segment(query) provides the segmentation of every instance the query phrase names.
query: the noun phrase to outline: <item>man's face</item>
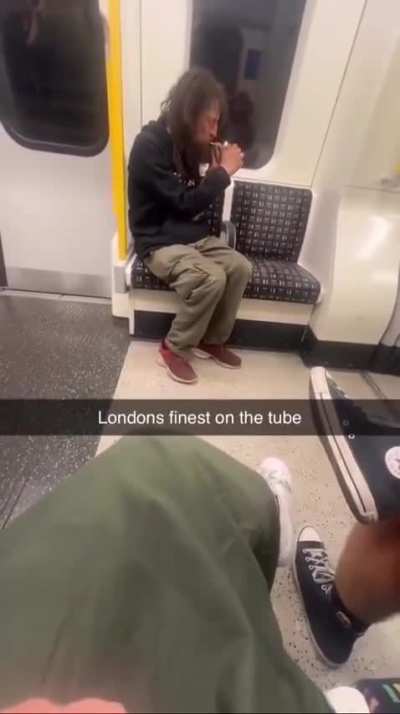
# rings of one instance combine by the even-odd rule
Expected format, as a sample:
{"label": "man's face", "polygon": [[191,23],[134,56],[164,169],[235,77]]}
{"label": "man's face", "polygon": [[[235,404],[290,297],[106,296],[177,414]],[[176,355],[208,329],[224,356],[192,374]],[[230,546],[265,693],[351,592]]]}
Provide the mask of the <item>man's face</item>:
{"label": "man's face", "polygon": [[209,143],[215,141],[218,134],[218,127],[220,119],[220,108],[217,102],[215,102],[206,110],[201,113],[196,123],[194,131],[194,142],[199,145],[204,147],[209,145]]}

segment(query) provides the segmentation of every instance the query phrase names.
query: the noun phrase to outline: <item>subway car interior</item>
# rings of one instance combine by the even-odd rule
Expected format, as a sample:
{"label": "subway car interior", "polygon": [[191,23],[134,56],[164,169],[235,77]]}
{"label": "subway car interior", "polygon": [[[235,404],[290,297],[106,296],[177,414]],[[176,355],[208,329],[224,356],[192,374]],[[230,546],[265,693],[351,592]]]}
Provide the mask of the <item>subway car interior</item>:
{"label": "subway car interior", "polygon": [[[168,0],[0,0],[0,400],[275,400],[309,399],[310,369],[324,367],[353,399],[377,400],[381,405],[400,396],[400,0]],[[128,160],[135,137],[146,123],[159,117],[162,101],[181,74],[190,67],[207,67],[225,88],[230,112],[223,139],[240,145],[245,160],[223,195],[208,208],[210,235],[220,236],[251,263],[252,270],[229,342],[242,358],[242,369],[228,373],[211,360],[195,362],[199,378],[192,386],[172,381],[157,362],[158,347],[177,310],[177,292],[152,274],[136,252],[128,221]],[[335,559],[354,520],[318,435],[228,435],[221,432],[203,438],[254,470],[266,455],[282,458],[292,471],[296,526],[311,522],[323,531]],[[0,527],[5,529],[84,464],[109,447],[117,435],[9,434],[3,424],[0,437]],[[339,670],[331,670],[315,656],[291,573],[281,569],[273,588],[273,603],[282,628],[285,647],[311,679],[324,689],[368,677],[399,676],[400,620],[396,618],[372,628],[356,646],[352,659]]]}

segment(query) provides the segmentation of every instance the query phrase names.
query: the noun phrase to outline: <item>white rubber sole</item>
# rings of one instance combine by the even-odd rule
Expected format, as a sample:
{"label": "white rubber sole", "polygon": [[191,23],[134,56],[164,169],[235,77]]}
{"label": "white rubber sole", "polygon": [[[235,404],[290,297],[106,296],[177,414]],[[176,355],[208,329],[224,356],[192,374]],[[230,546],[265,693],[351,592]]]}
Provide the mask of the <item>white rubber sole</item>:
{"label": "white rubber sole", "polygon": [[256,472],[261,476],[272,492],[277,502],[279,510],[280,530],[280,541],[278,567],[289,567],[292,560],[294,544],[294,531],[292,511],[293,511],[293,498],[292,477],[289,469],[286,463],[275,457],[266,457],[259,465]]}
{"label": "white rubber sole", "polygon": [[341,425],[336,411],[334,407],[326,375],[326,370],[321,367],[311,369],[310,378],[311,397],[315,400],[315,415],[322,427],[323,432],[321,438],[336,474],[345,497],[353,513],[357,519],[364,523],[375,522],[379,520],[379,516],[373,496],[361,470],[358,465],[348,444],[347,437],[342,432]]}
{"label": "white rubber sole", "polygon": [[224,368],[236,370],[241,368],[241,365],[235,366],[229,365],[221,361],[217,358],[212,355],[198,348],[193,348],[192,351],[194,355],[198,358],[203,360],[210,359]]}
{"label": "white rubber sole", "polygon": [[295,539],[295,544],[292,562],[292,573],[294,581],[302,603],[305,619],[310,637],[314,647],[318,655],[322,662],[332,669],[337,669],[343,665],[338,664],[328,659],[320,648],[315,638],[309,621],[301,588],[298,580],[297,573],[296,564],[297,546],[300,535],[307,526],[303,526],[299,531]]}
{"label": "white rubber sole", "polygon": [[192,354],[199,359],[206,360],[207,360],[211,359],[211,355],[208,354],[210,353],[205,352],[202,350],[198,348],[192,348]]}
{"label": "white rubber sole", "polygon": [[189,385],[197,383],[198,379],[197,375],[193,380],[190,381],[182,379],[178,377],[171,371],[169,367],[166,363],[160,353],[157,359],[157,363],[166,370],[169,377],[176,382]]}

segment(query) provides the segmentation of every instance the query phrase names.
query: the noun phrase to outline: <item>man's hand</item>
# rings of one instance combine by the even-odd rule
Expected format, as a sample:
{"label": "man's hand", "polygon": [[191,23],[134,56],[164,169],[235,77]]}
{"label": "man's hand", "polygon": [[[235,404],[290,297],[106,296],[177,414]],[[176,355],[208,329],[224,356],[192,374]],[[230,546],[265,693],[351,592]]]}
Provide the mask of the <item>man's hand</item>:
{"label": "man's hand", "polygon": [[230,176],[236,173],[243,165],[244,154],[240,148],[237,144],[230,144],[227,146],[222,146],[220,151],[221,153],[221,157],[219,165],[225,169]]}
{"label": "man's hand", "polygon": [[211,159],[210,168],[215,168],[220,166],[222,151],[222,146],[224,146],[220,143],[213,143],[211,146]]}

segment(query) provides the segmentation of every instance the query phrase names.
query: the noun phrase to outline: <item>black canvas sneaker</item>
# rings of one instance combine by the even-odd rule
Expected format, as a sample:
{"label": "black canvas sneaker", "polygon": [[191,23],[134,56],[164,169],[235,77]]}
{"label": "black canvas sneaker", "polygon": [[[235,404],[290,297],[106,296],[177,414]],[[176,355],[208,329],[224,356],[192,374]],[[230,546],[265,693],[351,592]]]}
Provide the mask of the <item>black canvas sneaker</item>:
{"label": "black canvas sneaker", "polygon": [[324,368],[319,367],[311,369],[310,380],[310,392],[314,417],[316,421],[317,428],[348,504],[358,520],[365,523],[400,516],[400,429],[373,420],[351,399],[340,388]]}
{"label": "black canvas sneaker", "polygon": [[331,593],[334,583],[335,575],[330,565],[325,547],[318,534],[313,528],[307,526],[300,531],[297,541],[293,568],[294,578],[301,595],[312,640],[318,653],[325,663],[332,667],[337,667],[345,663],[349,658],[356,640],[363,634],[365,630],[356,632],[348,616],[333,605],[331,597]]}

